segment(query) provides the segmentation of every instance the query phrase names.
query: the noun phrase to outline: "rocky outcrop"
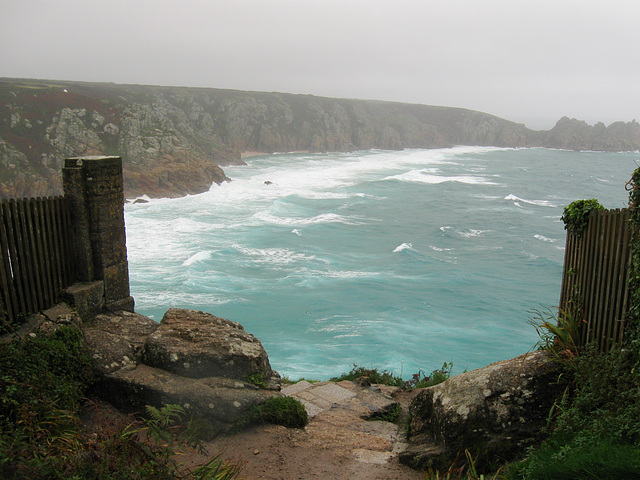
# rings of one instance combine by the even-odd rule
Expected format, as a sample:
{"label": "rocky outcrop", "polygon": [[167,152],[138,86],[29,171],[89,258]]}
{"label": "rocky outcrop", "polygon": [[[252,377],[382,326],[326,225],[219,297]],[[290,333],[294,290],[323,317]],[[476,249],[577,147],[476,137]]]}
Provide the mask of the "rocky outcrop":
{"label": "rocky outcrop", "polygon": [[559,372],[557,365],[542,351],[536,351],[508,360],[494,363],[486,367],[457,375],[441,384],[425,389],[415,398],[410,407],[411,420],[409,426],[411,447],[401,455],[401,461],[415,468],[447,469],[459,454],[463,456],[466,449],[478,460],[478,466],[509,461],[523,454],[528,446],[540,439],[541,430],[546,424],[550,409],[561,392],[561,386],[557,383]]}
{"label": "rocky outcrop", "polygon": [[166,312],[158,328],[147,337],[142,358],[145,364],[187,377],[199,378],[213,376],[231,378],[242,380],[255,375],[268,380],[273,374],[266,352],[258,339],[245,331],[239,323],[220,318],[204,312],[172,308]]}
{"label": "rocky outcrop", "polygon": [[[279,375],[271,369],[266,352],[256,338],[245,332],[241,325],[200,311],[177,309],[170,309],[160,324],[142,315],[123,311],[99,314],[85,324],[84,330],[87,347],[102,377],[96,388],[101,397],[126,410],[141,411],[145,405],[161,406],[168,403],[181,404],[189,414],[201,419],[205,435],[211,437],[229,431],[245,420],[245,416],[251,408],[278,393],[280,382]],[[252,376],[267,384],[267,388],[259,388],[247,380]]]}
{"label": "rocky outcrop", "polygon": [[369,149],[435,148],[457,145],[475,145],[509,147],[544,147],[614,151],[640,149],[640,126],[635,122],[591,126],[576,120],[564,118],[549,132],[535,132],[519,124],[484,113],[464,109],[386,102],[328,98],[314,96],[178,87],[160,87],[98,83],[0,79],[0,180],[0,197],[60,194],[59,169],[64,158],[91,154],[123,156],[125,195],[130,198],[142,195],[172,197],[198,193],[227,180],[220,166],[240,164],[242,151],[279,152],[305,150],[317,152]]}
{"label": "rocky outcrop", "polygon": [[592,126],[583,121],[562,117],[547,134],[545,140],[545,146],[555,148],[574,150],[578,149],[600,151],[631,151],[638,150],[640,143],[640,124],[634,121],[628,123],[616,122],[607,127],[601,121]]}

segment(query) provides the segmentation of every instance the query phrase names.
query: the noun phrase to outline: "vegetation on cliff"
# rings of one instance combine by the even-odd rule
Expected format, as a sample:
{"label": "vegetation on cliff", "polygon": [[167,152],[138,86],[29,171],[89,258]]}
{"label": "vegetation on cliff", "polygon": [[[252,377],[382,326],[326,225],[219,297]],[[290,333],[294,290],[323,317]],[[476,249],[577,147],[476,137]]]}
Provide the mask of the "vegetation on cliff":
{"label": "vegetation on cliff", "polygon": [[577,120],[564,118],[549,132],[532,131],[522,125],[484,113],[464,109],[374,101],[327,98],[315,96],[213,89],[11,79],[0,79],[0,188],[0,198],[60,194],[61,190],[59,170],[64,157],[85,155],[117,155],[123,157],[126,196],[179,196],[206,191],[213,183],[222,183],[226,178],[220,166],[241,162],[242,151],[277,152],[304,150],[317,152],[368,149],[436,148],[457,145],[476,145],[506,147],[545,147],[598,150],[635,150],[640,148],[640,124],[633,122],[590,126]]}

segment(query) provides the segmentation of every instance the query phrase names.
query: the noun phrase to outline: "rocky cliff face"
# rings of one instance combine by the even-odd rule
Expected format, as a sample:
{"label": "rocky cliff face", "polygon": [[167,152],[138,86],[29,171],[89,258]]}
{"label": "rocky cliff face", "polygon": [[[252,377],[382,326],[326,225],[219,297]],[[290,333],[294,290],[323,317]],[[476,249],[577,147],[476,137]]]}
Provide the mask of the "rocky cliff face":
{"label": "rocky cliff face", "polygon": [[317,152],[377,148],[383,149],[430,148],[464,145],[519,147],[528,146],[615,151],[640,149],[640,126],[637,122],[589,126],[583,122],[564,118],[549,132],[538,132],[488,114],[463,109],[373,101],[337,99],[300,95],[176,87],[158,87],[72,82],[0,79],[0,198],[61,194],[60,167],[64,157],[99,154],[123,156],[125,193],[128,198],[140,195],[173,197],[204,192],[214,183],[219,184],[227,179],[220,166],[242,163],[240,153],[246,150],[266,152],[305,150]]}

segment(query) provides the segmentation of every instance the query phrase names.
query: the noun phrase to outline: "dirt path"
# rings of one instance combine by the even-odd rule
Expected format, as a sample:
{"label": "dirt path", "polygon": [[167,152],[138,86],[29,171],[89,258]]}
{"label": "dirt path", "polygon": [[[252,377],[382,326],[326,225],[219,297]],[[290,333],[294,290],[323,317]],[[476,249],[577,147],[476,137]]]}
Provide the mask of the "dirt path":
{"label": "dirt path", "polygon": [[[390,387],[378,386],[362,386],[349,382],[332,383],[328,382],[314,383],[300,382],[283,390],[285,394],[296,397],[304,403],[311,419],[304,430],[268,425],[260,426],[232,436],[220,437],[205,445],[210,454],[222,452],[222,458],[242,464],[241,478],[249,480],[284,480],[321,478],[325,480],[341,479],[360,480],[404,480],[423,479],[423,474],[398,463],[397,455],[405,446],[403,436],[397,425],[386,421],[363,419],[394,410],[398,404],[405,412],[413,394]],[[193,456],[190,460],[203,463],[208,458],[204,456]]]}

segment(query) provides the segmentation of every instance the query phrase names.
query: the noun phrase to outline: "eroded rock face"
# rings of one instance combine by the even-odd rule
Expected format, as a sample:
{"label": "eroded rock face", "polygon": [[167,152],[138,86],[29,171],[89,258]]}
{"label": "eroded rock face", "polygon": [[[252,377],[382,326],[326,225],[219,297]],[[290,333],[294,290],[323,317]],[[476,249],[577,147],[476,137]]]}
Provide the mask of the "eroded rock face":
{"label": "eroded rock face", "polygon": [[258,339],[245,331],[239,323],[220,318],[205,312],[172,308],[166,312],[158,329],[147,338],[143,355],[143,363],[155,367],[187,377],[200,378],[216,376],[243,380],[250,376],[260,375],[266,380],[274,375],[266,352]]}
{"label": "eroded rock face", "polygon": [[419,468],[444,468],[450,464],[458,453],[468,449],[483,463],[495,460],[503,461],[513,459],[539,438],[541,428],[545,425],[549,411],[562,389],[557,382],[559,371],[558,366],[549,360],[545,352],[537,351],[508,360],[494,363],[486,367],[454,376],[442,384],[424,389],[411,404],[410,410],[411,416],[410,429],[413,446],[400,458],[404,463]]}

